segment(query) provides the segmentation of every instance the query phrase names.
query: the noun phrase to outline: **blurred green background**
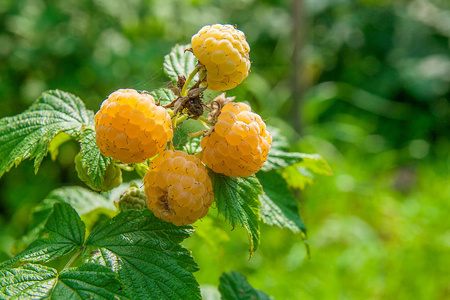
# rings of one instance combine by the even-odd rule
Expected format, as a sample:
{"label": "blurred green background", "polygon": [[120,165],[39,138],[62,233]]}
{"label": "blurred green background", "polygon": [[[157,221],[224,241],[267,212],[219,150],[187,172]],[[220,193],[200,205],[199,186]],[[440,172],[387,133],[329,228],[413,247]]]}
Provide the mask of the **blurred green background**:
{"label": "blurred green background", "polygon": [[[200,267],[196,276],[202,286],[217,285],[221,272],[235,270],[244,274],[252,285],[279,299],[450,299],[450,203],[450,2],[443,0],[352,0],[265,1],[247,0],[154,0],[64,0],[1,0],[0,5],[0,117],[17,114],[27,108],[44,90],[57,88],[79,95],[94,112],[108,94],[121,87],[150,90],[169,83],[162,70],[163,57],[175,43],[186,44],[203,25],[215,23],[235,24],[246,33],[251,48],[252,72],[242,85],[228,93],[248,102],[270,125],[280,127],[291,143],[292,150],[323,155],[333,168],[334,176],[315,178],[315,184],[298,193],[301,213],[308,227],[311,259],[307,258],[303,242],[287,230],[263,226],[260,248],[251,260],[247,261],[248,240],[243,229],[232,230],[223,220],[215,218],[216,211],[197,225],[197,233],[184,244],[191,249]],[[24,163],[0,179],[0,260],[8,259],[13,241],[24,233],[31,208],[53,189],[65,185],[82,185],[75,173],[73,159],[78,150],[77,143],[63,144],[57,161],[45,159],[36,177],[30,162]]]}

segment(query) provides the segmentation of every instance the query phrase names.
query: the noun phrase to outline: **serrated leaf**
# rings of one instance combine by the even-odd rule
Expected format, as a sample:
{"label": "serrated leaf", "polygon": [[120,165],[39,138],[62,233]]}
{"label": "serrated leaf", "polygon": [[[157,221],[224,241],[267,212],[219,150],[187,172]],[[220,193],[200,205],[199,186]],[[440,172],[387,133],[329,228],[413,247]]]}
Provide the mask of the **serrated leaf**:
{"label": "serrated leaf", "polygon": [[233,227],[237,224],[241,225],[248,231],[250,246],[250,252],[249,257],[251,258],[253,254],[256,250],[259,244],[260,238],[260,228],[259,224],[260,218],[260,204],[259,197],[263,192],[260,184],[254,175],[246,178],[235,177],[235,178],[215,173],[211,171],[210,175],[213,185],[215,202],[216,202],[219,213],[223,215],[230,222]]}
{"label": "serrated leaf", "polygon": [[40,265],[29,263],[17,268],[10,268],[0,269],[0,298],[5,299],[10,299],[14,297],[16,299],[43,299],[49,297],[57,279],[57,273],[55,269]]}
{"label": "serrated leaf", "polygon": [[75,209],[80,216],[87,214],[97,209],[102,208],[112,211],[117,211],[112,201],[108,200],[100,195],[87,189],[80,187],[72,186],[70,187],[64,187],[56,189],[49,193],[42,202],[33,209],[31,219],[26,234],[21,239],[16,242],[15,248],[21,251],[33,241],[36,239],[43,228],[48,218],[52,212],[54,203],[68,203]]}
{"label": "serrated leaf", "polygon": [[190,47],[190,45],[177,45],[172,48],[171,52],[164,57],[164,71],[176,86],[178,79],[178,75],[183,75],[187,78],[190,73],[194,70],[197,63],[197,60],[193,54],[189,51],[184,51]]}
{"label": "serrated leaf", "polygon": [[92,112],[86,109],[84,103],[77,97],[71,94],[57,90],[51,90],[43,93],[41,96],[34,104],[21,114],[10,117],[6,117],[0,120],[0,177],[14,166],[16,166],[26,159],[31,159],[35,158],[34,163],[35,171],[37,171],[43,158],[47,153],[49,144],[59,132],[64,132],[75,138],[80,134],[83,124],[91,124],[93,116]]}
{"label": "serrated leaf", "polygon": [[268,171],[276,169],[281,169],[297,163],[302,162],[304,158],[304,154],[295,152],[293,153],[282,151],[275,148],[271,148],[268,156],[266,161],[261,169],[263,171]]}
{"label": "serrated leaf", "polygon": [[192,226],[176,226],[156,218],[150,210],[133,210],[123,212],[110,221],[98,226],[86,240],[87,250],[84,260],[97,263],[106,266],[119,274],[119,280],[125,284],[128,293],[132,299],[200,299],[200,293],[197,282],[191,272],[199,270],[189,251],[178,244],[193,232]]}
{"label": "serrated leaf", "polygon": [[317,174],[326,175],[332,175],[332,170],[326,161],[318,154],[308,154],[288,151],[289,144],[287,140],[280,132],[277,128],[269,127],[269,131],[271,132],[273,139],[272,145],[268,157],[261,170],[264,171],[268,171],[276,169],[281,169],[295,165],[298,167],[304,167]]}
{"label": "serrated leaf", "polygon": [[244,276],[234,270],[228,274],[224,273],[220,278],[219,290],[221,294],[223,300],[240,300],[244,299],[259,300],[269,300],[274,298],[269,296],[265,293],[259,290],[254,289],[247,281]]}
{"label": "serrated leaf", "polygon": [[72,268],[64,270],[59,274],[57,283],[51,295],[52,299],[129,299],[126,295],[125,290],[117,277],[117,274],[112,271],[108,268],[100,265],[90,264],[84,264],[77,268]]}
{"label": "serrated leaf", "polygon": [[32,264],[30,263],[17,268],[0,269],[0,297],[4,297],[10,299],[111,299],[128,299],[122,286],[118,279],[116,274],[106,267],[92,264],[86,264],[76,268],[64,269],[59,275],[56,270],[42,265]]}
{"label": "serrated leaf", "polygon": [[177,97],[170,89],[166,88],[161,88],[150,92],[150,96],[151,94],[154,98],[156,103],[160,102],[161,105],[166,105],[170,103],[176,99]]}
{"label": "serrated leaf", "polygon": [[82,167],[87,171],[87,175],[91,178],[92,187],[99,191],[102,189],[103,178],[105,171],[109,165],[112,161],[112,159],[101,154],[95,140],[95,131],[91,128],[85,128],[82,133],[80,141],[81,153],[81,159]]}
{"label": "serrated leaf", "polygon": [[306,228],[299,214],[298,210],[297,201],[291,191],[289,190],[285,181],[278,172],[274,171],[268,172],[258,172],[256,175],[263,188],[265,195],[260,195],[261,209],[261,217],[264,222],[272,226],[277,226],[283,228],[287,228],[296,233],[300,232],[300,231],[306,234]]}
{"label": "serrated leaf", "polygon": [[80,249],[83,245],[85,234],[85,226],[76,211],[67,203],[55,203],[53,207],[53,211],[49,217],[38,239],[29,245],[25,250],[14,257],[10,260],[2,264],[2,266],[10,266],[18,262],[47,262],[66,255],[75,250]]}

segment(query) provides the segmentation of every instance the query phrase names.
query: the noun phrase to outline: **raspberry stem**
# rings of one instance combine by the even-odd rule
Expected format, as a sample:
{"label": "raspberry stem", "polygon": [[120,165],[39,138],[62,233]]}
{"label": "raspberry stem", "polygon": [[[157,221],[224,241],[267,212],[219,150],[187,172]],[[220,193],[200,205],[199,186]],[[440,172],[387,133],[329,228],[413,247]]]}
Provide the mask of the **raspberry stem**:
{"label": "raspberry stem", "polygon": [[193,71],[191,72],[186,80],[185,84],[184,84],[182,89],[180,93],[180,96],[183,97],[187,96],[188,91],[187,90],[188,87],[190,83],[196,74],[197,74],[201,67],[200,65],[197,65]]}
{"label": "raspberry stem", "polygon": [[175,131],[178,125],[179,124],[184,121],[184,120],[188,118],[188,115],[184,114],[178,117],[177,118],[178,114],[177,113],[177,116],[173,118],[172,119],[172,127],[173,131]]}
{"label": "raspberry stem", "polygon": [[208,129],[211,125],[211,127],[215,125],[211,122],[210,122],[205,118],[201,116],[197,119],[200,120]]}
{"label": "raspberry stem", "polygon": [[135,163],[134,166],[134,168],[138,175],[143,178],[144,177],[146,172],[147,172],[148,166],[143,163]]}
{"label": "raspberry stem", "polygon": [[134,166],[130,166],[126,164],[120,163],[117,159],[116,162],[114,162],[116,165],[117,166],[121,169],[127,171],[134,171]]}

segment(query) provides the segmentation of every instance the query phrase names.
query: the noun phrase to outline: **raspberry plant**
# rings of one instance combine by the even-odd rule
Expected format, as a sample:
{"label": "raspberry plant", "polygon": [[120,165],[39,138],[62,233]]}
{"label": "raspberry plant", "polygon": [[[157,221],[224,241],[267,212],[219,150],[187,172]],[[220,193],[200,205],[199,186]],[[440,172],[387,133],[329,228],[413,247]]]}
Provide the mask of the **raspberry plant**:
{"label": "raspberry plant", "polygon": [[[95,114],[86,108],[82,100],[72,94],[57,90],[47,91],[28,109],[21,114],[0,119],[0,176],[27,159],[34,159],[35,172],[48,152],[54,160],[60,145],[73,138],[80,143],[80,152],[75,158],[77,173],[87,187],[64,187],[54,190],[32,212],[27,233],[14,246],[14,257],[0,264],[0,298],[57,299],[201,299],[199,285],[193,275],[199,269],[189,250],[179,244],[194,233],[193,223],[206,216],[211,207],[234,227],[239,224],[247,230],[250,244],[249,259],[257,249],[260,239],[260,222],[289,229],[306,240],[306,228],[300,216],[292,189],[301,188],[312,181],[313,174],[331,174],[330,168],[319,155],[287,152],[288,144],[277,129],[267,127],[262,117],[251,111],[250,106],[224,94],[206,99],[205,90],[222,91],[234,88],[246,78],[250,69],[249,46],[242,32],[229,25],[216,24],[202,28],[192,39],[192,45],[176,45],[165,58],[164,69],[172,85],[149,92],[121,89],[110,94]],[[223,299],[270,299],[267,295],[252,288],[239,273],[233,272],[221,276],[219,290]],[[142,179],[138,185],[121,184],[123,171],[136,172]]]}

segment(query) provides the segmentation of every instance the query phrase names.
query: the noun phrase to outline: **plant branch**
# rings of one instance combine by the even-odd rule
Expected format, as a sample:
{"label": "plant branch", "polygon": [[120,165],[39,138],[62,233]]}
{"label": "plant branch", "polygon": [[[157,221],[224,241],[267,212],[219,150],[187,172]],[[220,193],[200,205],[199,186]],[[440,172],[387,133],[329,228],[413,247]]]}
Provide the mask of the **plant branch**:
{"label": "plant branch", "polygon": [[197,74],[201,67],[199,64],[198,66],[196,66],[194,70],[190,73],[180,93],[180,96],[183,97],[187,96],[187,89],[190,83],[196,74]]}

